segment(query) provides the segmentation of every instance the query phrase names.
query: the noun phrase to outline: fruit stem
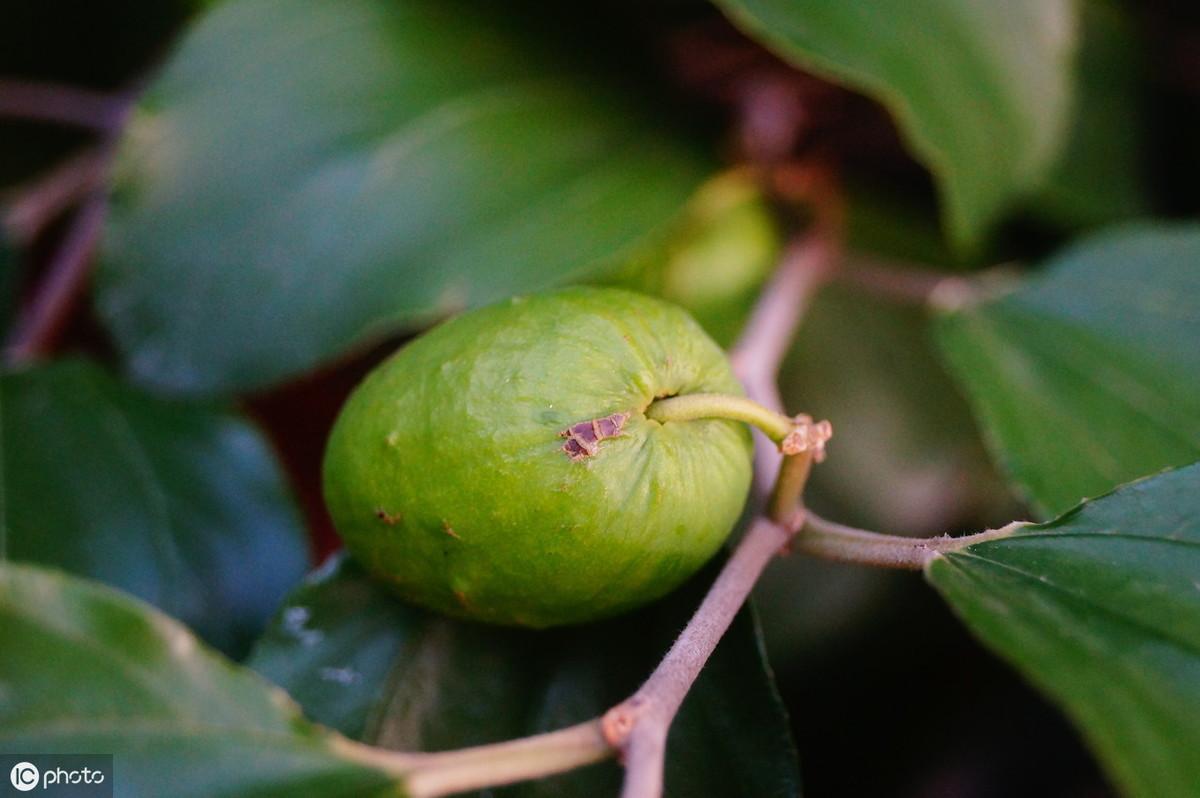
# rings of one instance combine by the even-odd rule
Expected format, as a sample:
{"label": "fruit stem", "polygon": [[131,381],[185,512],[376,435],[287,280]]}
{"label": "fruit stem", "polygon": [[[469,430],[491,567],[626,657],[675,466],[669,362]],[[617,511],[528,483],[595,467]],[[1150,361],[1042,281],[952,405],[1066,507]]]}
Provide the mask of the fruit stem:
{"label": "fruit stem", "polygon": [[768,500],[766,511],[771,520],[784,525],[792,522],[796,513],[800,511],[799,504],[810,473],[814,457],[812,451],[806,451],[784,457]]}
{"label": "fruit stem", "polygon": [[775,443],[780,444],[795,429],[795,422],[790,418],[746,397],[721,394],[689,394],[654,400],[645,411],[646,417],[662,423],[703,419],[725,419],[747,423],[759,429]]}

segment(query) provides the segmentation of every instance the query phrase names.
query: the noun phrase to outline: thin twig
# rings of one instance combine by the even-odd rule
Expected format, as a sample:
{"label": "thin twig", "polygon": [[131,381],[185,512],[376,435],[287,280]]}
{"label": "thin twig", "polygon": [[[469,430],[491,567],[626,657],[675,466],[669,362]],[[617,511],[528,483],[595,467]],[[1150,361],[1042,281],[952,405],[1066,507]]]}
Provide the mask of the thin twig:
{"label": "thin twig", "polygon": [[[783,404],[777,385],[777,374],[811,298],[832,271],[840,250],[839,233],[817,223],[807,235],[787,248],[776,273],[765,288],[742,335],[731,351],[731,362],[749,397],[778,412],[783,412]],[[765,436],[755,431],[755,477],[756,493],[763,497],[775,480],[780,462],[777,449]]]}
{"label": "thin twig", "polygon": [[23,362],[47,353],[72,312],[85,285],[107,213],[107,180],[120,133],[131,110],[137,93],[134,89],[115,94],[101,94],[71,87],[0,79],[0,115],[6,113],[47,120],[79,122],[104,133],[94,152],[80,156],[49,176],[45,182],[37,185],[25,205],[19,199],[15,207],[16,218],[9,216],[5,221],[19,233],[32,238],[44,224],[82,196],[83,200],[48,265],[44,277],[28,307],[23,312],[7,344],[6,357],[9,363]]}
{"label": "thin twig", "polygon": [[111,150],[103,145],[86,150],[63,162],[28,187],[17,190],[4,216],[3,222],[6,229],[15,239],[30,242],[51,222],[82,197],[98,189],[107,177]]}
{"label": "thin twig", "polygon": [[607,713],[604,719],[605,736],[625,753],[627,776],[622,798],[656,798],[662,794],[663,759],[668,729],[687,693],[748,596],[765,567],[790,539],[791,533],[786,527],[761,517],[752,523],[688,624],[654,672],[633,696]]}
{"label": "thin twig", "polygon": [[131,92],[103,92],[60,84],[17,79],[0,79],[0,115],[32,121],[49,122],[76,126],[96,131],[110,133],[120,128],[132,100]]}
{"label": "thin twig", "polygon": [[412,798],[435,798],[564,772],[609,758],[616,753],[603,736],[599,718],[567,728],[520,739],[444,752],[418,753],[388,751],[339,737],[332,738],[333,748],[346,758],[391,774],[403,782],[406,795]]}
{"label": "thin twig", "polygon": [[47,268],[47,274],[32,302],[24,311],[7,347],[7,357],[10,363],[24,362],[47,353],[70,314],[87,280],[90,264],[102,230],[107,207],[107,199],[103,191],[95,191],[81,206]]}
{"label": "thin twig", "polygon": [[809,512],[804,515],[803,527],[793,540],[792,550],[835,561],[897,569],[922,570],[939,555],[973,545],[1009,536],[1028,522],[1013,522],[1003,527],[970,535],[954,537],[946,535],[933,538],[918,538],[883,534],[848,526],[827,520]]}
{"label": "thin twig", "polygon": [[1013,264],[1005,264],[965,275],[947,274],[916,264],[859,255],[846,255],[836,277],[839,281],[871,294],[894,301],[942,310],[956,310],[1003,293],[1020,280],[1020,270]]}

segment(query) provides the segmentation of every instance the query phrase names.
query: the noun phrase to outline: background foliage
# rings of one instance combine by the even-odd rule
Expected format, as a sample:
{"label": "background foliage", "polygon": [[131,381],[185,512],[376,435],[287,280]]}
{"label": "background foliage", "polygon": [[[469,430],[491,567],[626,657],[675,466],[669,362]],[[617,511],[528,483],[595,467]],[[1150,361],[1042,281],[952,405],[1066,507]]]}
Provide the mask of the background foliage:
{"label": "background foliage", "polygon": [[[756,293],[805,217],[789,177],[798,163],[838,176],[846,211],[846,272],[817,297],[780,379],[788,408],[830,418],[839,433],[809,492],[814,508],[841,521],[914,534],[972,531],[1022,517],[1048,522],[938,559],[921,580],[789,558],[775,564],[757,591],[767,647],[748,608],[711,661],[672,733],[667,790],[676,795],[798,795],[833,795],[1191,795],[1200,781],[1200,610],[1195,591],[1200,445],[1200,247],[1198,11],[1174,3],[740,0],[584,4],[280,0],[103,0],[62,13],[34,0],[17,0],[0,11],[0,321],[19,330],[85,212],[72,203],[29,225],[29,197],[44,196],[44,177],[81,153],[112,146],[108,209],[88,291],[54,339],[55,359],[7,365],[0,381],[0,739],[3,751],[119,749],[123,788],[152,791],[167,767],[178,794],[366,794],[387,786],[381,774],[342,757],[334,734],[402,748],[450,748],[554,728],[592,716],[634,687],[669,644],[712,573],[660,604],[609,624],[536,634],[484,629],[429,616],[397,602],[336,556],[304,579],[337,546],[319,498],[318,464],[329,423],[351,385],[389,350],[445,315],[516,293],[580,280],[633,287],[681,302],[726,346],[735,339]],[[49,81],[100,92],[100,127],[20,119],[18,81]],[[613,794],[620,769],[608,763],[503,794]],[[913,305],[894,301],[911,270],[965,278],[972,290]]]}

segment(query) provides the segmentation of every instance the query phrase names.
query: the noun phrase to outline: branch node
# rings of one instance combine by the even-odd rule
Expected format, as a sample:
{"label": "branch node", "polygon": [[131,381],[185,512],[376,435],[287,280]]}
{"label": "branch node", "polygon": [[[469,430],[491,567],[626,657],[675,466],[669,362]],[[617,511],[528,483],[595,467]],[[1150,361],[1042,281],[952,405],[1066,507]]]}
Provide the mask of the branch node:
{"label": "branch node", "polygon": [[811,451],[813,461],[817,463],[823,462],[825,458],[825,445],[831,438],[833,433],[831,422],[824,420],[815,423],[810,415],[800,414],[793,419],[795,425],[792,431],[788,433],[780,443],[780,450],[784,455],[791,456]]}
{"label": "branch node", "polygon": [[645,702],[640,697],[636,696],[615,706],[606,712],[601,720],[601,730],[605,740],[613,749],[623,750],[638,721],[641,711],[641,705]]}

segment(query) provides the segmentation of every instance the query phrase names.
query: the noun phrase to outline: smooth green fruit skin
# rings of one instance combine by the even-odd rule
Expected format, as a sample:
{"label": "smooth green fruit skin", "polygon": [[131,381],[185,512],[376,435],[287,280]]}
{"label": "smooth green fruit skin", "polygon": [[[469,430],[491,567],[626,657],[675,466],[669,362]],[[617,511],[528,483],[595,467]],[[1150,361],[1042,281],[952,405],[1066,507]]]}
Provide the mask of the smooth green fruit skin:
{"label": "smooth green fruit skin", "polygon": [[[462,315],[412,342],[372,372],[347,401],[332,432],[324,464],[325,496],[335,523],[350,553],[409,600],[451,615],[496,623],[540,627],[581,622],[613,615],[661,597],[690,576],[721,547],[741,513],[751,481],[751,439],[741,423],[715,419],[660,423],[642,414],[655,398],[692,393],[743,393],[722,351],[683,310],[656,299],[618,289],[574,288],[512,300]],[[600,441],[597,454],[572,461],[559,434],[573,424],[620,412],[631,414],[620,436]]]}

